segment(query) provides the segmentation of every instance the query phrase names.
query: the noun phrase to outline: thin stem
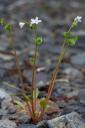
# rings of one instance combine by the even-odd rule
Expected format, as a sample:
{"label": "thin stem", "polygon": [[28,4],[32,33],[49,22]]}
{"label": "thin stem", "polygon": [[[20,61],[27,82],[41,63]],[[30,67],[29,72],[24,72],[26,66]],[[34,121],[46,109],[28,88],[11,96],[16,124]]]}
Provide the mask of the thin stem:
{"label": "thin stem", "polygon": [[65,51],[65,42],[64,42],[61,49],[61,53],[58,59],[58,64],[57,62],[56,67],[51,78],[48,91],[48,94],[46,98],[46,104],[50,98],[53,88],[55,84],[56,79],[60,69],[61,62],[63,58]]}
{"label": "thin stem", "polygon": [[[67,47],[65,47],[66,41],[65,43],[65,39],[64,42],[61,48],[61,52],[58,58],[58,64],[57,62],[56,67],[54,71],[53,72],[50,82],[48,90],[48,93],[46,99],[46,100],[47,105],[50,98],[52,91],[55,85],[56,79],[59,72],[61,63],[65,53]],[[42,119],[43,116],[45,112],[45,108],[43,112],[41,112],[40,118]],[[73,22],[72,24],[68,31],[69,33],[71,31],[73,27]]]}
{"label": "thin stem", "polygon": [[[52,75],[51,78],[48,90],[48,93],[46,99],[46,101],[47,105],[50,98],[53,88],[55,84],[56,79],[60,69],[61,62],[65,53],[66,48],[65,47],[65,42],[64,42],[61,48],[61,52],[58,58],[58,64],[57,62],[56,66],[55,70],[54,70]],[[44,113],[45,115],[45,108],[42,113],[41,111],[40,119],[41,118],[42,120]]]}
{"label": "thin stem", "polygon": [[16,65],[18,69],[19,76],[21,85],[21,91],[24,95],[24,85],[23,81],[22,74],[19,64],[19,59],[16,53],[16,49],[15,51],[15,55],[16,61]]}
{"label": "thin stem", "polygon": [[32,108],[33,114],[35,117],[36,105],[36,62],[37,56],[38,46],[36,44],[35,49],[34,62],[34,64],[32,70]]}
{"label": "thin stem", "polygon": [[45,110],[47,109],[41,109],[41,112],[39,117],[39,121],[41,121],[42,120],[45,113]]}
{"label": "thin stem", "polygon": [[[57,62],[56,67],[51,78],[50,85],[49,84],[48,94],[46,98],[47,103],[51,95],[53,88],[55,84],[56,79],[60,69],[61,62],[64,56],[66,49],[65,45],[66,43],[64,39],[64,42],[61,48],[61,52],[58,58],[58,64]],[[73,26],[73,24],[72,24],[68,31],[69,32],[70,32]]]}
{"label": "thin stem", "polygon": [[24,85],[23,81],[22,74],[19,64],[19,59],[17,55],[16,50],[14,45],[13,38],[12,34],[9,35],[10,42],[14,52],[16,62],[16,66],[18,70],[19,77],[21,85],[21,92],[23,96],[24,94]]}
{"label": "thin stem", "polygon": [[[24,85],[23,81],[22,74],[19,64],[19,59],[17,55],[15,47],[13,43],[13,37],[11,33],[9,36],[10,42],[14,52],[16,62],[16,66],[18,70],[19,77],[21,85],[21,93],[23,97],[24,98],[25,98],[25,94]],[[33,118],[32,116],[32,112],[31,107],[29,103],[29,102],[26,101],[26,104],[29,111],[30,116]]]}
{"label": "thin stem", "polygon": [[[32,118],[32,112],[31,107],[28,101],[26,101],[26,104],[30,115]],[[27,110],[26,109],[26,111],[27,111]]]}

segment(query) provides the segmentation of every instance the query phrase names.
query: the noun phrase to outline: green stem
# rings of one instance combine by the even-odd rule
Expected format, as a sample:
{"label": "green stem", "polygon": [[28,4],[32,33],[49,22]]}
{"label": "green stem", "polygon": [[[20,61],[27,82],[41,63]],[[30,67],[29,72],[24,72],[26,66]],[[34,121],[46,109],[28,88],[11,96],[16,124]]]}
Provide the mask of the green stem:
{"label": "green stem", "polygon": [[[55,84],[56,79],[59,72],[61,63],[65,53],[66,49],[65,44],[66,44],[65,40],[61,48],[61,52],[58,58],[58,64],[57,62],[56,67],[51,78],[50,85],[49,84],[48,94],[46,98],[46,101],[47,103],[51,95],[53,88]],[[69,33],[73,27],[73,24],[72,24],[68,31]]]}
{"label": "green stem", "polygon": [[[54,70],[52,75],[51,78],[48,90],[48,93],[46,99],[46,101],[47,105],[50,98],[52,91],[55,85],[56,79],[59,72],[61,63],[64,56],[66,50],[65,46],[65,42],[64,42],[61,49],[61,52],[58,58],[58,64],[56,61],[56,66],[55,70]],[[46,109],[44,109],[43,112],[41,112],[40,118],[42,119]]]}
{"label": "green stem", "polygon": [[57,76],[59,72],[61,63],[65,53],[66,48],[65,50],[65,42],[64,42],[61,49],[61,53],[58,59],[58,64],[57,62],[56,67],[54,71],[53,72],[50,82],[48,92],[48,94],[46,98],[46,104],[50,98],[52,91],[56,81]]}
{"label": "green stem", "polygon": [[37,56],[38,46],[36,44],[35,49],[34,60],[34,64],[32,70],[32,108],[33,114],[35,117],[36,105],[36,62]]}

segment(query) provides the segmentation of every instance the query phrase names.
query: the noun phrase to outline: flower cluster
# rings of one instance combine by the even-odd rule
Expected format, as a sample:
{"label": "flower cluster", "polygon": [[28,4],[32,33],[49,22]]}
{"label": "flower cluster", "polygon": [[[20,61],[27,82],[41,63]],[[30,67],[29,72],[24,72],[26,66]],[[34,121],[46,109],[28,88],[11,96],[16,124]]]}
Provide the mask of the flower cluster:
{"label": "flower cluster", "polygon": [[72,31],[76,26],[77,28],[78,23],[81,22],[82,22],[82,17],[80,16],[76,16],[78,17],[75,17],[72,24],[70,28],[67,32],[64,32],[64,38],[66,43],[71,46],[74,46],[78,40],[78,36],[74,36],[72,35]]}
{"label": "flower cluster", "polygon": [[[36,17],[34,18],[36,19],[31,19],[30,24],[30,28],[33,24],[37,24],[36,25],[40,23],[41,22],[43,21],[38,19],[40,18]],[[19,22],[20,29],[21,28],[23,28],[26,23],[24,22]]]}

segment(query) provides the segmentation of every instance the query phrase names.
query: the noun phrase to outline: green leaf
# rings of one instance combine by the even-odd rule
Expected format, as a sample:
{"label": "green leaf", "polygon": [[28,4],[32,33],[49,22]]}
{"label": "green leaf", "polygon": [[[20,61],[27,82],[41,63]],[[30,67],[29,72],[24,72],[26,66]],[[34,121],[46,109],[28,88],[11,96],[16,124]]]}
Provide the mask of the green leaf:
{"label": "green leaf", "polygon": [[15,100],[14,103],[23,109],[24,109],[24,107],[23,103],[19,102],[21,101]]}
{"label": "green leaf", "polygon": [[6,24],[5,27],[5,31],[9,32],[12,31],[12,25],[10,24]]}
{"label": "green leaf", "polygon": [[24,95],[25,102],[26,101],[30,101],[30,100],[29,96]]}
{"label": "green leaf", "polygon": [[71,36],[71,32],[64,32],[64,38],[70,38]]}
{"label": "green leaf", "polygon": [[37,87],[36,90],[33,90],[33,99],[35,99],[35,93],[36,95],[36,99],[38,97],[39,93],[39,91]]}
{"label": "green leaf", "polygon": [[35,60],[34,56],[30,58],[30,64],[34,65],[35,61]]}
{"label": "green leaf", "polygon": [[0,25],[5,25],[5,23],[4,19],[0,19]]}
{"label": "green leaf", "polygon": [[47,99],[43,98],[40,100],[40,104],[41,108],[45,109],[47,105],[46,100]]}
{"label": "green leaf", "polygon": [[34,40],[34,44],[37,45],[42,45],[43,43],[43,38],[41,37],[36,37]]}
{"label": "green leaf", "polygon": [[75,45],[77,40],[78,40],[78,37],[73,37],[69,39],[68,38],[67,43],[68,45],[73,46]]}
{"label": "green leaf", "polygon": [[75,40],[73,39],[68,39],[67,41],[68,45],[72,46],[75,45]]}

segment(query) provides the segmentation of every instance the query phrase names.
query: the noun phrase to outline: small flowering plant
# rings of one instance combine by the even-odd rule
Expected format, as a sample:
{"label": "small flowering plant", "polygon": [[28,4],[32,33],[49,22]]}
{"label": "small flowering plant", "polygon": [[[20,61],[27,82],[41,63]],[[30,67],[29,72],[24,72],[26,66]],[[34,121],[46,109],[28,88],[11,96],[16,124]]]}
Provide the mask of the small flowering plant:
{"label": "small flowering plant", "polygon": [[[17,104],[22,107],[25,111],[25,112],[31,116],[33,123],[36,123],[43,119],[43,117],[45,113],[47,110],[47,108],[52,91],[55,85],[56,79],[58,75],[61,63],[63,58],[65,54],[66,49],[70,46],[74,46],[76,43],[78,39],[78,37],[72,35],[72,30],[79,25],[77,24],[82,21],[82,17],[81,16],[77,16],[73,21],[73,22],[71,26],[67,32],[64,32],[64,40],[61,47],[61,51],[57,62],[54,70],[51,77],[48,90],[47,96],[43,98],[39,99],[38,100],[39,91],[36,87],[36,67],[37,53],[39,49],[39,48],[44,42],[43,43],[43,38],[41,36],[37,36],[36,29],[37,31],[38,25],[38,24],[42,22],[42,20],[40,20],[37,16],[35,19],[31,19],[30,23],[28,22],[19,22],[19,25],[20,29],[24,28],[25,25],[34,32],[33,44],[35,45],[35,50],[33,58],[31,60],[32,66],[33,64],[32,73],[32,85],[31,94],[29,97],[26,93],[24,88],[24,84],[22,74],[19,63],[19,59],[16,53],[16,50],[13,43],[11,42],[13,44],[12,47],[14,51],[15,55],[16,64],[18,71],[20,80],[21,88],[20,87],[21,95],[22,95],[25,102],[24,108],[22,105],[19,101],[16,101],[16,105]],[[12,40],[12,34],[13,26],[12,25],[7,23],[2,19],[0,21],[0,25],[4,27],[3,28],[7,33]],[[39,106],[39,109],[37,109],[37,106]]]}

